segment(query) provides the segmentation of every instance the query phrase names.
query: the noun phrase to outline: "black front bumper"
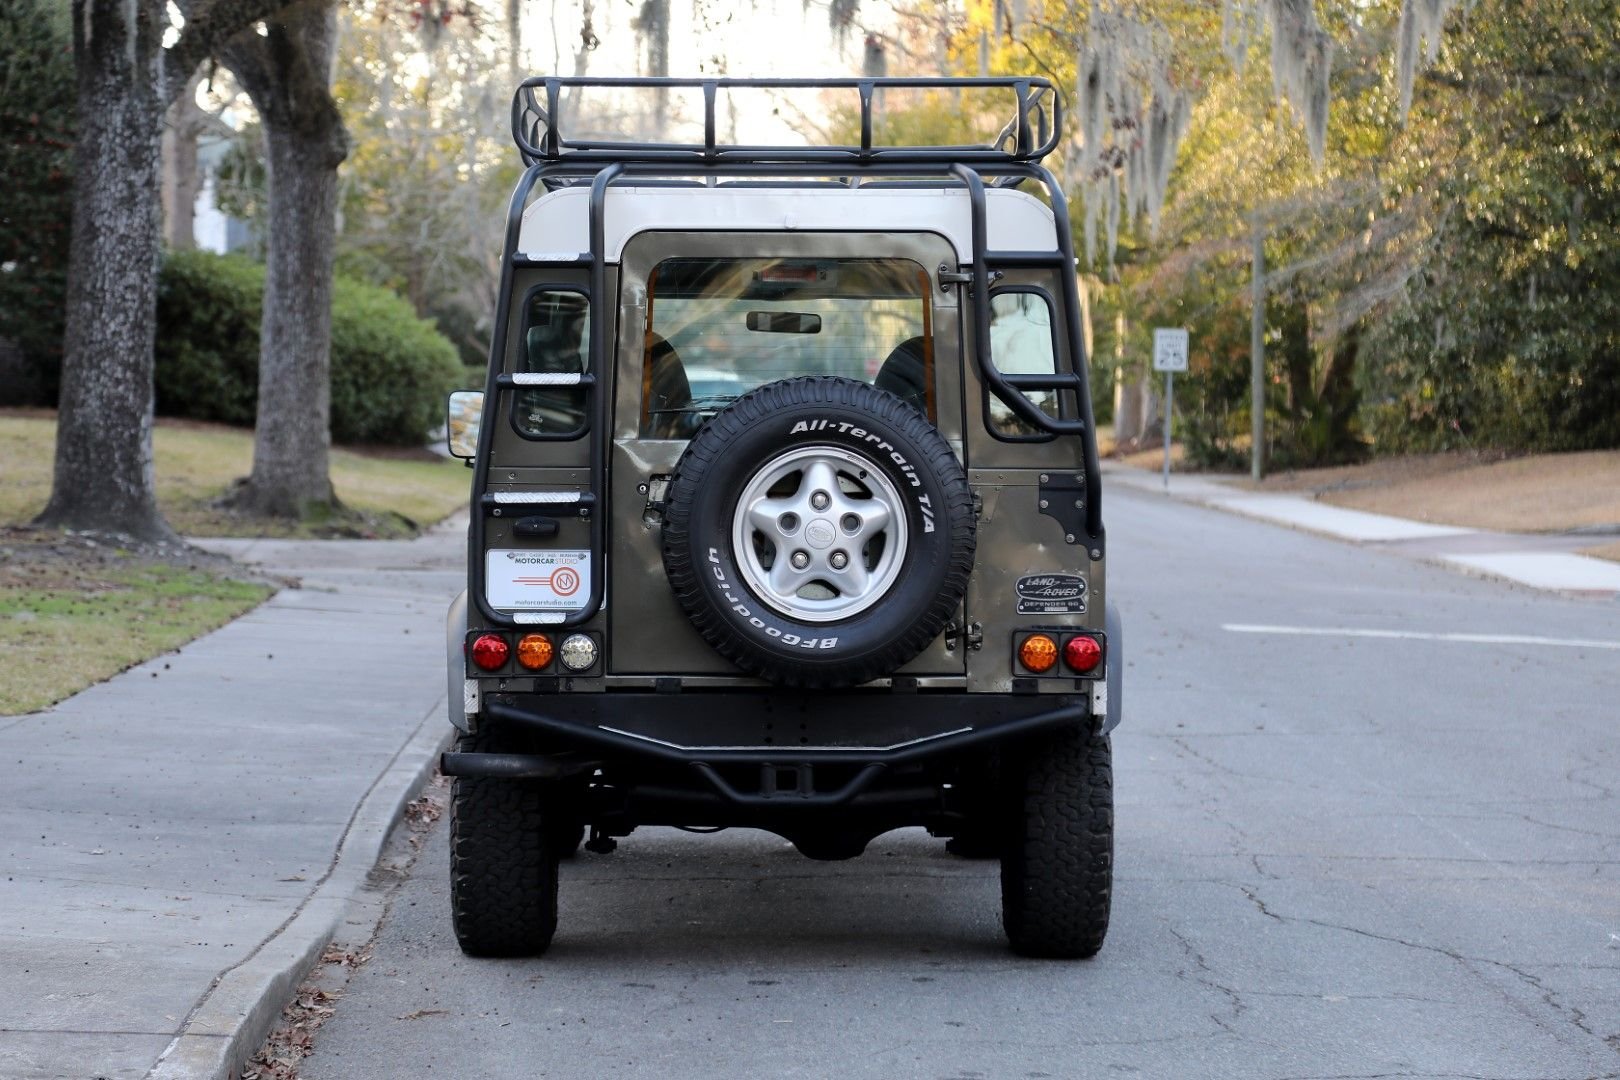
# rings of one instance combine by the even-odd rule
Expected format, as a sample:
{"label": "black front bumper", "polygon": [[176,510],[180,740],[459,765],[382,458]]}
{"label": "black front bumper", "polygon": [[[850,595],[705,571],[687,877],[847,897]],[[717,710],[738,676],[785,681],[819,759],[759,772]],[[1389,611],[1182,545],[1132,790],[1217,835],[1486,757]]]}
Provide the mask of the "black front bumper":
{"label": "black front bumper", "polygon": [[1096,725],[1086,699],[1054,696],[937,694],[846,694],[802,696],[727,693],[534,695],[510,702],[485,701],[484,720],[534,735],[549,749],[546,753],[445,753],[440,768],[447,775],[540,780],[581,774],[609,762],[691,770],[717,801],[737,807],[772,809],[853,806],[885,775],[935,759],[967,754],[1062,727]]}

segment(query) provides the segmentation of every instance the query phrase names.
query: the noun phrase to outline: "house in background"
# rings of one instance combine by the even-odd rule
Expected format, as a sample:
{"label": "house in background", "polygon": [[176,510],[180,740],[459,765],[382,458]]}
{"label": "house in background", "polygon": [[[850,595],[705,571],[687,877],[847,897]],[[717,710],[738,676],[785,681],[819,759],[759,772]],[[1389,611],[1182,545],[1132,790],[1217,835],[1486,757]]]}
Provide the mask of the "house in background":
{"label": "house in background", "polygon": [[248,225],[220,210],[217,194],[218,168],[237,136],[233,112],[228,108],[216,114],[200,107],[196,101],[197,82],[193,83],[169,111],[162,138],[162,199],[165,241],[171,249],[184,250],[196,248],[221,253],[237,250],[251,243]]}

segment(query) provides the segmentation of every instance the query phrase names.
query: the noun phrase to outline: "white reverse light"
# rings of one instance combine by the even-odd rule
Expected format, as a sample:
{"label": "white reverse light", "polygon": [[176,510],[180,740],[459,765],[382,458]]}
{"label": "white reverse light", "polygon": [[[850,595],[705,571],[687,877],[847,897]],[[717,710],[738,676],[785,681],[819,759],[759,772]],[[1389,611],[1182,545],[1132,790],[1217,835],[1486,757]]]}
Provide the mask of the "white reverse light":
{"label": "white reverse light", "polygon": [[563,640],[559,652],[562,664],[571,671],[580,672],[588,670],[596,664],[598,648],[594,640],[588,635],[577,633],[569,636]]}

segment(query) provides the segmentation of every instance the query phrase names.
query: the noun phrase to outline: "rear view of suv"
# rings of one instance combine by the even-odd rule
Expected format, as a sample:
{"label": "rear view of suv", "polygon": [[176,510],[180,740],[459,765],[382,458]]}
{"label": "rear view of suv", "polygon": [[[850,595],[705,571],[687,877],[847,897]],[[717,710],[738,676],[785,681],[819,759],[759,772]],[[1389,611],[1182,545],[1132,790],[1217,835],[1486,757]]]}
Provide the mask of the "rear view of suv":
{"label": "rear view of suv", "polygon": [[[580,845],[601,853],[640,825],[765,828],[817,860],[852,858],[884,831],[921,825],[962,853],[1000,858],[1004,927],[1013,949],[1032,956],[1086,957],[1101,948],[1110,912],[1113,810],[1109,733],[1119,720],[1123,638],[1104,589],[1105,547],[1079,291],[1064,195],[1041,161],[1056,145],[1056,96],[1043,79],[789,81],[556,79],[525,81],[514,103],[514,134],[527,167],[510,204],[501,294],[485,391],[452,401],[452,441],[474,466],[467,589],[449,615],[450,718],[461,734],[442,766],[452,777],[452,914],[460,946],[476,956],[538,955],[554,935],[560,862]],[[849,94],[858,104],[862,138],[850,146],[737,146],[715,141],[719,96],[783,91]],[[625,88],[701,93],[706,135],[699,143],[642,143],[571,137],[558,117],[569,92]],[[921,89],[1004,94],[1010,119],[999,137],[978,146],[875,145],[873,108],[886,92]]]}

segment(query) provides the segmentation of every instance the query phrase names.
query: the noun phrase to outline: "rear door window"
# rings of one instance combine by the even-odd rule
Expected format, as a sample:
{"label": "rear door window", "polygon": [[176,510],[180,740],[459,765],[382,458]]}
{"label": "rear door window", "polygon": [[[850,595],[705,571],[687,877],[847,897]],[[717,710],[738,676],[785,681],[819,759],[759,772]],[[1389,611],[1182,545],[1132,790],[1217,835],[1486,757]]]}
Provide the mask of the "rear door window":
{"label": "rear door window", "polygon": [[927,273],[917,263],[900,259],[677,259],[662,261],[650,276],[641,429],[643,438],[686,438],[708,416],[757,386],[798,375],[832,375],[868,382],[898,395],[934,419],[935,411],[931,297]]}
{"label": "rear door window", "polygon": [[[517,372],[548,374],[582,374],[587,370],[589,351],[589,300],[584,293],[566,287],[541,287],[528,295]],[[585,431],[585,391],[582,386],[527,388],[514,394],[514,424],[520,434],[530,438],[566,438]]]}
{"label": "rear door window", "polygon": [[[1058,370],[1057,345],[1053,305],[1045,292],[1038,289],[1004,289],[992,293],[990,300],[991,321],[990,325],[991,355],[995,368],[1004,374],[1053,374]],[[995,433],[1014,438],[1046,435],[1015,414],[998,397],[987,392],[989,422]],[[1025,394],[1041,411],[1056,417],[1059,409],[1056,390],[1026,390]]]}

